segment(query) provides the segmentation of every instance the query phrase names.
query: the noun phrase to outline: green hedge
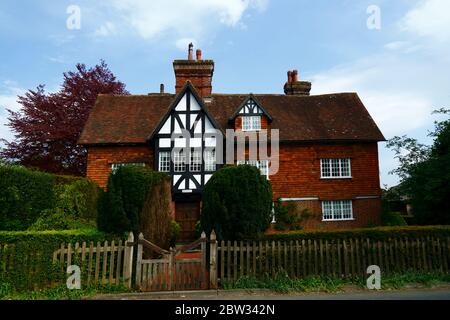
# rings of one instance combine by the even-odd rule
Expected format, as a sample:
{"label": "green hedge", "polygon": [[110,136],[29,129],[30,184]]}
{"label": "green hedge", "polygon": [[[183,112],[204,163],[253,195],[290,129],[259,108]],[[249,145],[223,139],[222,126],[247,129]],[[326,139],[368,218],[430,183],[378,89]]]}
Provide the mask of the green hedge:
{"label": "green hedge", "polygon": [[114,237],[95,230],[67,230],[65,231],[0,231],[0,287],[8,287],[10,291],[21,291],[49,287],[53,281],[62,281],[67,277],[66,273],[57,266],[53,265],[52,259],[54,251],[60,247],[62,243],[73,243],[87,241],[97,241],[110,240]]}
{"label": "green hedge", "polygon": [[0,165],[0,230],[25,230],[38,218],[41,212],[54,206],[55,202],[55,196],[53,188],[53,175],[29,169],[20,166],[4,165]]}
{"label": "green hedge", "polygon": [[203,202],[200,220],[201,229],[208,234],[214,229],[218,239],[237,240],[247,237],[254,237],[259,233],[264,231],[269,227],[272,213],[272,190],[270,182],[263,176],[257,168],[249,165],[234,166],[224,167],[215,173],[204,187],[202,199]]}
{"label": "green hedge", "polygon": [[308,232],[304,231],[274,234],[268,234],[260,236],[258,240],[266,240],[273,241],[313,239],[338,239],[361,238],[366,238],[378,240],[393,238],[399,238],[403,237],[414,238],[431,236],[438,237],[446,237],[450,236],[450,226],[403,226],[401,227],[383,227],[359,229],[332,231],[318,231]]}

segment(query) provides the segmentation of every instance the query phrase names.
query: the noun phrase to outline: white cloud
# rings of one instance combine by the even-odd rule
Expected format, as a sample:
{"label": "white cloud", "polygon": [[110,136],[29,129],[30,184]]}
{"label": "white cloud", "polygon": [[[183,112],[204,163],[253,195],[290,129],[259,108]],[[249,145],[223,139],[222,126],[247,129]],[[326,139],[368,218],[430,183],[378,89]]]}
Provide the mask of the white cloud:
{"label": "white cloud", "polygon": [[442,42],[450,41],[450,20],[449,16],[450,8],[450,1],[446,0],[422,0],[404,16],[400,23],[400,27],[403,31],[407,31],[420,36],[429,37]]}
{"label": "white cloud", "polygon": [[102,25],[94,32],[94,36],[99,37],[105,37],[107,36],[116,34],[116,29],[115,25],[111,22],[107,22]]}
{"label": "white cloud", "polygon": [[[209,34],[215,29],[221,26],[234,27],[242,27],[244,14],[246,11],[251,10],[263,11],[267,6],[269,0],[211,0],[207,1],[203,0],[179,0],[175,1],[157,0],[148,1],[146,0],[113,0],[107,4],[109,12],[112,9],[117,18],[114,22],[118,29],[132,30],[145,39],[153,40],[169,35],[175,39],[190,38],[199,39]],[[103,25],[97,32],[102,35],[113,34],[107,32]]]}
{"label": "white cloud", "polygon": [[14,137],[9,127],[7,127],[9,112],[8,114],[7,109],[14,111],[20,110],[20,106],[17,100],[17,96],[22,94],[26,91],[19,87],[16,82],[7,80],[0,84],[0,138],[3,139],[10,140]]}

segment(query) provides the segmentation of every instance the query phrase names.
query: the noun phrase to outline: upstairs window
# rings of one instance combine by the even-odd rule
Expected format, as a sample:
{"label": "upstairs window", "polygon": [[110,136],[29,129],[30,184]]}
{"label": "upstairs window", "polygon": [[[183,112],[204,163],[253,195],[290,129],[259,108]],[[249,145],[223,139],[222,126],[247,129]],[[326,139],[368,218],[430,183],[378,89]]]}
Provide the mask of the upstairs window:
{"label": "upstairs window", "polygon": [[261,129],[261,116],[242,116],[242,130],[245,131],[260,131]]}
{"label": "upstairs window", "polygon": [[330,179],[335,178],[351,178],[351,164],[350,159],[346,158],[342,159],[320,159],[321,171],[321,178],[326,178]]}
{"label": "upstairs window", "polygon": [[163,152],[159,152],[159,165],[158,170],[161,172],[169,172],[170,170],[170,153],[169,151],[165,151]]}
{"label": "upstairs window", "polygon": [[352,200],[341,200],[339,201],[323,201],[322,204],[323,221],[334,221],[353,220]]}
{"label": "upstairs window", "polygon": [[215,171],[216,169],[216,161],[215,150],[205,150],[204,155],[204,156],[205,171]]}
{"label": "upstairs window", "polygon": [[115,172],[119,167],[128,166],[145,166],[145,163],[115,163],[111,165],[112,172]]}
{"label": "upstairs window", "polygon": [[201,152],[199,151],[193,151],[191,152],[190,171],[193,172],[200,172],[201,170]]}
{"label": "upstairs window", "polygon": [[173,154],[174,160],[173,158],[174,168],[174,172],[184,172],[186,168],[186,156],[184,152],[176,152]]}
{"label": "upstairs window", "polygon": [[247,160],[245,161],[237,161],[237,165],[242,165],[246,164],[249,165],[254,166],[260,170],[262,176],[263,174],[268,180],[269,176],[269,173],[268,160]]}

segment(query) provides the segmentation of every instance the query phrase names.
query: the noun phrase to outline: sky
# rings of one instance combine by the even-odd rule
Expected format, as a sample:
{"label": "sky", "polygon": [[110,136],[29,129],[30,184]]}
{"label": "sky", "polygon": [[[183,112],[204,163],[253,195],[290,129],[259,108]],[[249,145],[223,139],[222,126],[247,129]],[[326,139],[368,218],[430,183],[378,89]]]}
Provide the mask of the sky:
{"label": "sky", "polygon": [[[343,92],[357,92],[373,118],[387,139],[397,135],[407,135],[427,144],[433,142],[427,135],[437,117],[430,112],[450,105],[450,24],[450,1],[446,0],[242,0],[103,0],[96,1],[78,0],[1,0],[0,5],[0,137],[9,140],[15,137],[7,126],[7,109],[18,110],[17,96],[44,83],[48,91],[57,91],[62,81],[62,72],[73,70],[77,62],[92,66],[104,59],[118,79],[125,83],[132,95],[159,91],[159,84],[164,82],[167,92],[173,92],[175,82],[172,65],[173,59],[186,59],[187,44],[192,41],[196,49],[201,47],[204,59],[212,59],[216,62],[212,90],[217,93],[282,93],[288,70],[299,69],[299,79],[312,81],[312,94]],[[379,147],[381,185],[394,186],[399,178],[388,173],[398,165],[393,153],[380,142]]]}

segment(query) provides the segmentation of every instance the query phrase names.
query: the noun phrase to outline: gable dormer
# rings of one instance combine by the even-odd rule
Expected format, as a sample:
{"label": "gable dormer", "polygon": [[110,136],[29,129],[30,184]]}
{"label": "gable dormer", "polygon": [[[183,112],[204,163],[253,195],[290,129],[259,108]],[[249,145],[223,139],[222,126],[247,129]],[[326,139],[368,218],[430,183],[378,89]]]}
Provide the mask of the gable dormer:
{"label": "gable dormer", "polygon": [[199,193],[217,168],[216,161],[216,152],[217,138],[215,134],[218,126],[204,106],[203,100],[198,94],[192,83],[188,81],[178,94],[152,135],[149,139],[154,144],[155,156],[155,170],[168,173],[172,178],[172,190],[175,194],[180,193]]}
{"label": "gable dormer", "polygon": [[232,124],[235,130],[250,131],[258,131],[268,129],[268,124],[272,121],[272,117],[270,115],[262,106],[251,93],[241,104],[229,120]]}

